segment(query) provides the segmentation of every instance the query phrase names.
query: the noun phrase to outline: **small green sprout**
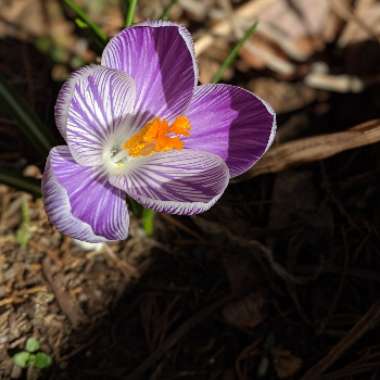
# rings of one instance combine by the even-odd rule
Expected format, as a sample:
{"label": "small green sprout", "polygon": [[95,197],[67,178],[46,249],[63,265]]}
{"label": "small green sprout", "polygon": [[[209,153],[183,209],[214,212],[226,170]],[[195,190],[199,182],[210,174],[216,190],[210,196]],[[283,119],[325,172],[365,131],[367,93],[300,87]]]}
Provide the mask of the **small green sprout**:
{"label": "small green sprout", "polygon": [[21,368],[34,367],[40,369],[49,368],[52,364],[53,360],[51,356],[45,353],[40,351],[40,344],[37,339],[33,338],[29,338],[26,343],[25,347],[25,351],[22,351],[14,355],[13,358],[14,364]]}
{"label": "small green sprout", "polygon": [[26,343],[25,348],[29,353],[33,353],[39,350],[40,348],[40,344],[37,339],[33,338],[29,338]]}
{"label": "small green sprout", "polygon": [[22,248],[26,248],[27,244],[31,237],[30,226],[30,214],[29,209],[28,202],[26,198],[24,198],[23,197],[21,209],[22,207],[22,222],[16,234],[16,239]]}
{"label": "small green sprout", "polygon": [[18,353],[13,356],[13,360],[14,362],[18,367],[25,368],[28,366],[30,358],[30,353],[25,351],[23,351]]}

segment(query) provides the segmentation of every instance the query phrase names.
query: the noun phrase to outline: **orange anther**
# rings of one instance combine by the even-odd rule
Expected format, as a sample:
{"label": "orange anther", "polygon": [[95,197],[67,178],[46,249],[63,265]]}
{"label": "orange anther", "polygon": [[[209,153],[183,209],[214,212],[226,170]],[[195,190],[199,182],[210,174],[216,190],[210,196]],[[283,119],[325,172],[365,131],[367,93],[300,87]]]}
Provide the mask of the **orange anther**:
{"label": "orange anther", "polygon": [[180,150],[184,148],[184,143],[179,136],[189,137],[190,135],[191,125],[189,120],[186,116],[180,115],[175,120],[170,127],[167,120],[156,117],[147,122],[141,130],[137,132],[129,139],[123,143],[122,148],[126,150],[130,156],[148,156],[155,153],[173,150]]}
{"label": "orange anther", "polygon": [[181,115],[177,117],[173,123],[170,128],[170,131],[178,135],[189,137],[190,135],[191,125],[189,120],[186,116],[182,115]]}

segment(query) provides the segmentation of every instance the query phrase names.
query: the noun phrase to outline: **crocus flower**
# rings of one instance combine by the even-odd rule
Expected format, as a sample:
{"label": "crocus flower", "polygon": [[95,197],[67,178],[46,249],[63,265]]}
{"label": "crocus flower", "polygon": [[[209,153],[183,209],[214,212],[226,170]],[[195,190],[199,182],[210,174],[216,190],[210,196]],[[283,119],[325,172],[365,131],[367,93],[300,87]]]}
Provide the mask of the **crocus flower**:
{"label": "crocus flower", "polygon": [[273,141],[275,130],[275,116],[270,106],[248,91],[232,85],[198,85],[198,72],[191,36],[185,27],[168,22],[148,22],[125,29],[109,42],[102,55],[101,64],[85,67],[73,74],[61,89],[56,106],[56,124],[67,145],[54,147],[48,157],[42,184],[45,207],[51,222],[63,233],[79,240],[90,242],[126,239],[128,232],[129,219],[126,201],[127,195],[141,204],[158,212],[185,215],[201,213],[212,207],[225,191],[230,178],[241,174],[251,167],[265,152]]}

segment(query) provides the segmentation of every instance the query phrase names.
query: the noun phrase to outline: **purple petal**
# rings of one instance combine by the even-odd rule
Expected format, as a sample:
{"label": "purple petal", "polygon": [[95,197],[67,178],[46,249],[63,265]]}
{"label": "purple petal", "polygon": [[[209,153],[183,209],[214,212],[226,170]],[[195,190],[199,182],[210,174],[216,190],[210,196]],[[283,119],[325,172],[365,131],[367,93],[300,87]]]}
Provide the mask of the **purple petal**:
{"label": "purple petal", "polygon": [[165,153],[160,153],[147,157],[138,159],[130,165],[131,169],[123,176],[110,177],[110,182],[117,187],[124,190],[133,198],[144,206],[159,212],[184,215],[198,214],[207,210],[214,205],[223,193],[228,183],[229,177],[228,168],[220,157],[209,153],[190,150],[185,149],[181,151],[173,151]]}
{"label": "purple petal", "polygon": [[187,29],[173,23],[156,21],[141,24],[125,29],[111,40],[104,50],[101,63],[105,66],[125,72],[136,81],[136,108],[138,115],[136,122],[140,126],[150,119],[156,116],[171,119],[183,112],[189,103],[198,80],[197,66],[195,60],[193,45],[191,37]]}
{"label": "purple petal", "polygon": [[59,231],[76,239],[89,242],[100,242],[108,240],[122,240],[127,237],[129,221],[128,212],[125,200],[125,193],[111,185],[102,173],[94,168],[80,166],[74,161],[67,146],[59,146],[52,149],[49,155],[45,169],[42,184],[45,208],[51,222],[56,226]]}
{"label": "purple petal", "polygon": [[106,143],[119,127],[128,123],[128,119],[133,111],[135,99],[135,90],[134,81],[125,74],[114,70],[98,66],[97,70],[81,78],[76,81],[67,119],[66,139],[71,152],[74,158],[79,164],[87,166],[102,165],[102,154]]}
{"label": "purple petal", "polygon": [[196,88],[193,99],[186,113],[192,123],[191,137],[184,139],[186,148],[202,150],[216,154],[225,160],[230,170],[231,177],[240,175],[256,163],[270,146],[273,141],[276,130],[276,120],[274,112],[269,105],[253,94],[246,90],[235,86],[220,84],[222,85],[203,85]]}
{"label": "purple petal", "polygon": [[66,139],[66,132],[67,118],[68,112],[71,102],[73,96],[74,90],[75,85],[79,79],[88,75],[96,71],[100,67],[95,65],[86,66],[71,74],[70,78],[63,84],[59,92],[56,103],[55,108],[55,117],[56,125],[61,134],[64,139]]}

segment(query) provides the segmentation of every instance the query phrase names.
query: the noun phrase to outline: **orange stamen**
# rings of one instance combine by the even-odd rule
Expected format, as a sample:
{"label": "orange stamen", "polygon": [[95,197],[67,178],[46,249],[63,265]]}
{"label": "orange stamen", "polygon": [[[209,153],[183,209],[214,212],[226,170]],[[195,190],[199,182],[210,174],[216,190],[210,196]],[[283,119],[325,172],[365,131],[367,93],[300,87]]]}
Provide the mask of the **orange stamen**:
{"label": "orange stamen", "polygon": [[149,121],[141,130],[137,132],[129,139],[123,143],[122,148],[128,152],[128,155],[136,157],[139,156],[148,156],[155,153],[176,150],[180,150],[184,148],[184,143],[181,139],[181,137],[189,137],[190,135],[191,125],[189,119],[183,115],[179,115],[170,126],[167,120],[156,117]]}
{"label": "orange stamen", "polygon": [[176,118],[171,126],[171,132],[172,132],[178,135],[183,135],[181,136],[189,137],[190,135],[191,125],[189,119],[185,116],[181,115]]}

